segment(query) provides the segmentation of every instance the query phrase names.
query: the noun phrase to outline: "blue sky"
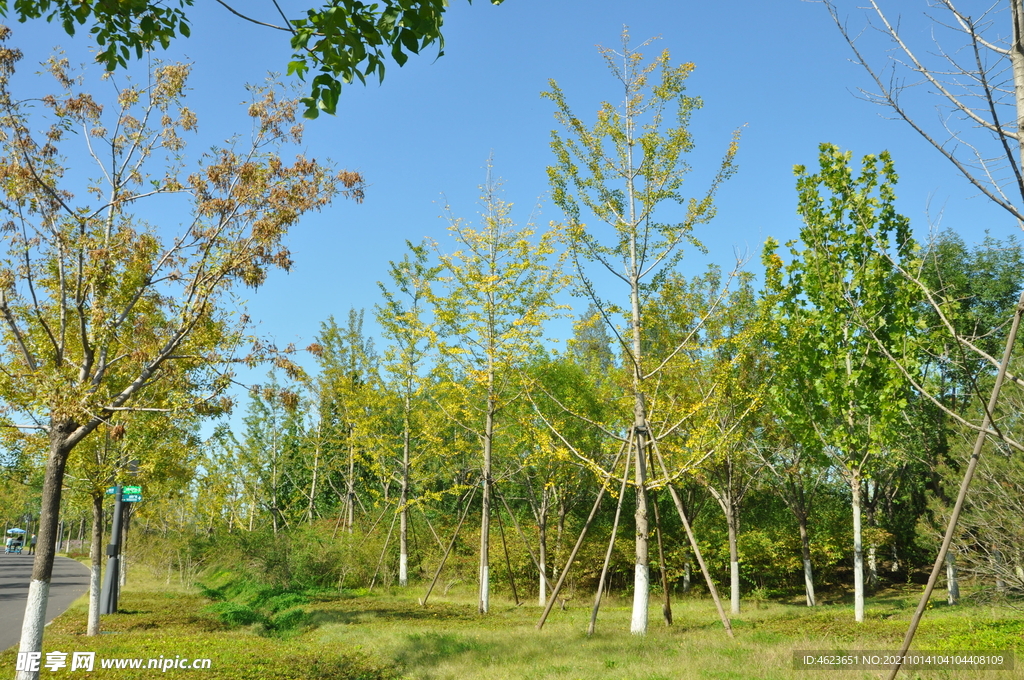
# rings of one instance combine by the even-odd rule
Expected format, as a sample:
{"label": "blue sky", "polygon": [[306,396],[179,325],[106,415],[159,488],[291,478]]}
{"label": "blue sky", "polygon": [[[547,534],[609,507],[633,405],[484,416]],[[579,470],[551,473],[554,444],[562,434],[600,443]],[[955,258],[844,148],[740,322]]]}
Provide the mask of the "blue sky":
{"label": "blue sky", "polygon": [[[445,21],[446,55],[438,60],[432,50],[399,68],[392,64],[383,85],[345,87],[336,117],[324,116],[308,125],[304,143],[308,154],[363,173],[370,185],[363,205],[340,201],[328,210],[305,220],[288,238],[296,265],[290,274],[275,273],[260,290],[246,292],[250,315],[260,323],[259,330],[281,344],[307,345],[330,313],[342,320],[350,307],[366,308],[368,321],[379,298],[376,282],[386,276],[388,261],[402,258],[405,241],[432,237],[446,244],[442,205],[446,199],[457,216],[473,217],[488,155],[524,222],[540,200],[540,223],[562,217],[547,198],[545,167],[553,160],[548,145],[554,122],[552,104],[538,95],[553,77],[582,118],[595,111],[602,100],[619,101],[619,93],[595,46],[617,47],[624,24],[637,42],[659,36],[650,50],[670,49],[673,60],[697,63],[687,91],[703,98],[704,106],[691,121],[698,148],[691,158],[693,194],[705,188],[735,129],[743,126],[737,173],[719,192],[717,219],[696,233],[711,253],[686,258],[681,267],[686,274],[698,274],[709,260],[730,267],[737,251],[751,257],[748,268],[758,273],[760,246],[769,234],[785,242],[799,233],[792,165],[815,165],[818,144],[827,140],[860,155],[890,149],[900,174],[899,205],[923,237],[942,212],[942,226],[956,229],[970,242],[980,241],[986,228],[999,237],[1013,233],[1017,226],[992,207],[902,122],[884,118],[885,111],[854,97],[855,89],[869,84],[822,4],[797,0],[740,0],[729,3],[683,2],[676,0],[507,0],[502,6],[453,0]],[[194,61],[189,105],[199,113],[200,133],[192,148],[197,152],[246,127],[244,82],[259,82],[271,71],[284,72],[290,52],[285,35],[238,20],[213,2],[199,2],[191,10],[192,36],[158,57]],[[85,35],[70,39],[56,24],[15,25],[14,41],[30,63],[44,59],[54,44],[64,46],[74,62],[88,60]],[[893,2],[905,11],[904,23],[913,38],[928,38],[925,2]],[[276,19],[270,0],[246,0],[245,10],[269,22]],[[842,0],[841,7],[855,30],[866,23],[857,2]],[[300,13],[303,1],[289,0],[285,11]],[[936,115],[925,105],[923,116]]]}

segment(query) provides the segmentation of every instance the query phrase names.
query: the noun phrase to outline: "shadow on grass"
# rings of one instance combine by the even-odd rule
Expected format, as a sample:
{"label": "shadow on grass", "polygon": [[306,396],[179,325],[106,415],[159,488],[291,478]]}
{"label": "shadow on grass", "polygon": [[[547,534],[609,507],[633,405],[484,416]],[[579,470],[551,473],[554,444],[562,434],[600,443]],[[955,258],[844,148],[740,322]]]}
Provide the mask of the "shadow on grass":
{"label": "shadow on grass", "polygon": [[403,602],[375,602],[370,606],[365,606],[367,601],[350,602],[342,600],[323,606],[312,612],[309,624],[318,626],[333,623],[348,624],[397,621],[402,622],[436,622],[440,620],[449,623],[460,621],[479,621],[479,616],[471,607],[443,604],[422,607],[415,604]]}
{"label": "shadow on grass", "polygon": [[491,646],[458,635],[447,633],[424,633],[407,635],[402,645],[395,651],[394,658],[404,667],[422,669],[435,667],[447,660],[469,653],[475,653],[485,651],[490,651]]}

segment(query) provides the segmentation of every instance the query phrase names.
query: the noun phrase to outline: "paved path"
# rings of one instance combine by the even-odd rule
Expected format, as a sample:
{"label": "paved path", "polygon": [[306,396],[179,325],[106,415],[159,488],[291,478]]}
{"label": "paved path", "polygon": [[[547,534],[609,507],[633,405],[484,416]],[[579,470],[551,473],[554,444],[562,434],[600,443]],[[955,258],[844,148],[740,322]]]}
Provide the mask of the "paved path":
{"label": "paved path", "polygon": [[[22,623],[34,556],[26,554],[5,554],[0,550],[0,651],[16,646],[20,639]],[[72,602],[89,590],[89,569],[77,561],[58,556],[55,560],[47,608],[47,622],[64,612]]]}

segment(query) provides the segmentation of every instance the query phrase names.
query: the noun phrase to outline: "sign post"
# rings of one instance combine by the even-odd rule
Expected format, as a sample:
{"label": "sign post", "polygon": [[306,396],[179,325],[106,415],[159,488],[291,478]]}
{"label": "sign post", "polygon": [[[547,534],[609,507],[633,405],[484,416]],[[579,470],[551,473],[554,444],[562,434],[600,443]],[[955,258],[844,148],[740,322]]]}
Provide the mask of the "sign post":
{"label": "sign post", "polygon": [[117,611],[119,579],[119,565],[121,526],[123,507],[123,487],[119,485],[114,488],[115,503],[113,518],[113,523],[110,540],[107,550],[108,560],[99,602],[100,614],[111,614]]}

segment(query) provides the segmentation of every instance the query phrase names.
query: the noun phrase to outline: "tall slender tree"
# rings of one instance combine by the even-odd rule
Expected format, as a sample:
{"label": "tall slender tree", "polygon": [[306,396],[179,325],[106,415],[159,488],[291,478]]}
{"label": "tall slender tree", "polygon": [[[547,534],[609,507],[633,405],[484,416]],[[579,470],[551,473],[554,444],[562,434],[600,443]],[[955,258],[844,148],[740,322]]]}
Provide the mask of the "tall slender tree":
{"label": "tall slender tree", "polygon": [[400,262],[390,262],[389,272],[394,290],[379,282],[385,303],[376,307],[376,316],[385,336],[394,344],[385,351],[384,366],[401,403],[401,487],[399,505],[400,520],[399,535],[399,585],[408,585],[408,564],[409,546],[408,539],[411,468],[414,456],[416,408],[424,387],[424,364],[429,352],[429,329],[423,318],[431,284],[440,272],[440,267],[429,263],[429,253],[427,247],[406,242],[410,251]]}
{"label": "tall slender tree", "polygon": [[[646,65],[640,51],[629,46],[628,33],[624,32],[622,52],[601,48],[602,55],[622,89],[623,102],[619,107],[603,102],[591,129],[574,113],[555,81],[544,95],[555,103],[557,120],[567,129],[566,137],[554,132],[552,146],[557,162],[548,169],[553,198],[566,215],[571,253],[581,290],[598,308],[604,321],[617,340],[630,375],[629,392],[632,413],[625,427],[633,449],[630,459],[634,461],[633,483],[636,493],[634,594],[631,631],[642,636],[647,630],[649,587],[648,546],[649,526],[647,493],[649,486],[650,444],[658,436],[651,423],[648,400],[649,383],[675,354],[648,356],[645,307],[652,289],[682,259],[684,243],[704,249],[691,231],[715,217],[714,197],[721,183],[733,173],[738,140],[735,136],[709,188],[700,198],[686,199],[680,193],[688,168],[684,158],[695,146],[687,126],[692,113],[701,107],[701,99],[685,94],[685,81],[695,67],[691,62],[673,67],[666,51]],[[595,263],[624,287],[623,307],[598,293],[596,280],[583,268],[586,261]],[[660,222],[658,208],[674,203],[683,207],[675,222]],[[584,209],[605,229],[585,225]],[[666,122],[667,111],[675,110],[675,125]],[[614,319],[622,311],[626,328],[621,328]]]}
{"label": "tall slender tree", "polygon": [[475,421],[461,423],[476,435],[482,447],[482,494],[479,577],[479,611],[485,614],[489,608],[489,539],[495,445],[500,411],[522,392],[518,373],[541,336],[543,324],[560,310],[554,298],[567,283],[561,269],[561,257],[556,254],[560,233],[554,225],[539,235],[532,223],[520,228],[510,217],[511,205],[499,197],[500,182],[492,177],[489,164],[487,181],[482,187],[481,225],[477,230],[452,217],[449,231],[460,248],[450,254],[438,252],[442,268],[437,288],[430,295],[435,321],[434,339],[445,359],[458,367],[469,383],[463,387],[466,402],[473,405]]}

